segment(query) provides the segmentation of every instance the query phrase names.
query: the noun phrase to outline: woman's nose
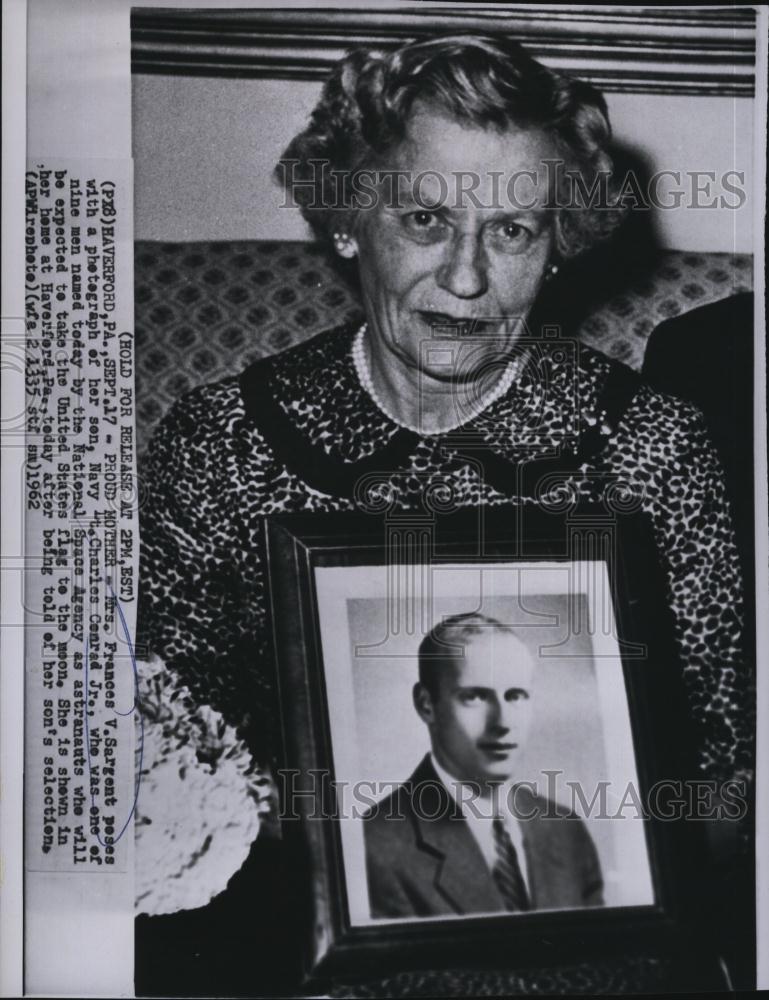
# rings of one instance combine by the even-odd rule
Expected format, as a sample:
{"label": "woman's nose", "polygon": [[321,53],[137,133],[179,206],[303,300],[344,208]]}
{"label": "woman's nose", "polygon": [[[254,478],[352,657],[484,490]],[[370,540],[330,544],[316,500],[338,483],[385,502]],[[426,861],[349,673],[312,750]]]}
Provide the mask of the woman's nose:
{"label": "woman's nose", "polygon": [[486,268],[483,250],[477,237],[471,234],[457,234],[447,247],[447,256],[439,268],[436,278],[438,286],[459,298],[474,298],[483,294],[487,289]]}

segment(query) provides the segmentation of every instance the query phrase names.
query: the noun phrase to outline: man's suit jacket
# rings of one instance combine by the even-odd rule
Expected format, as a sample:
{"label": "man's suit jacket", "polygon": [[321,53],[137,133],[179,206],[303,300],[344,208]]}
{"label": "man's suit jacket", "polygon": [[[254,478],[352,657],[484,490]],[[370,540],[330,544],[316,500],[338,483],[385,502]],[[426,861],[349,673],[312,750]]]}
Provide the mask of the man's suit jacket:
{"label": "man's suit jacket", "polygon": [[[363,820],[370,905],[373,917],[389,918],[501,912],[506,908],[476,840],[457,803],[442,784],[427,755],[409,780],[370,810]],[[531,902],[533,909],[562,909],[602,905],[602,875],[595,847],[582,821],[562,807],[538,797],[522,786],[517,791],[516,801],[524,813],[534,817],[521,821]]]}

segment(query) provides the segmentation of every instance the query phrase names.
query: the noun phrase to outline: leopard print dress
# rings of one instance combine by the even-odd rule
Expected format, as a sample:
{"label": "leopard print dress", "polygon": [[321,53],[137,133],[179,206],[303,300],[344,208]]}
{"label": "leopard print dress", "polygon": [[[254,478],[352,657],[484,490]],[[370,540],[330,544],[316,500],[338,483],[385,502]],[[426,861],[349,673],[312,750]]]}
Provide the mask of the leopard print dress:
{"label": "leopard print dress", "polygon": [[[746,773],[752,764],[750,686],[741,655],[743,621],[740,572],[719,462],[696,408],[650,389],[633,372],[575,341],[542,338],[526,347],[525,360],[511,389],[463,426],[460,434],[421,436],[397,425],[378,408],[358,379],[350,354],[355,330],[344,326],[257,364],[240,376],[196,389],[175,403],[157,431],[143,473],[151,489],[142,514],[140,641],[159,654],[201,701],[212,705],[247,734],[257,759],[270,759],[277,715],[267,637],[268,603],[261,527],[265,515],[290,512],[335,512],[373,509],[377,494],[393,497],[400,510],[419,510],[427,491],[440,487],[457,507],[542,504],[550,493],[594,503],[637,506],[649,514],[664,575],[691,718],[697,735],[699,765],[704,776],[722,780]],[[498,993],[537,988],[502,973]],[[586,979],[586,989],[601,989],[595,964],[572,974]],[[634,989],[614,966],[605,974],[612,989]],[[417,990],[411,985],[370,987],[370,996]]]}

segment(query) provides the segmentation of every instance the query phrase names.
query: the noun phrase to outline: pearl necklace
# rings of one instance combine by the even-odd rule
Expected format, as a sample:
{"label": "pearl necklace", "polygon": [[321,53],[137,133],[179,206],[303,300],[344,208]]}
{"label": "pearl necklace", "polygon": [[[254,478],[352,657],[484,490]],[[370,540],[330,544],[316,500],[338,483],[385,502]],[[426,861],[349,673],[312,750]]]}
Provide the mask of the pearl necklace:
{"label": "pearl necklace", "polygon": [[429,432],[396,417],[384,403],[374,388],[365,353],[364,340],[368,323],[363,323],[357,333],[353,342],[351,354],[354,366],[361,385],[384,415],[394,423],[421,436],[437,436],[455,429],[474,419],[508,391],[518,372],[520,359],[516,358],[509,362],[504,372],[491,392],[465,416],[457,423]]}

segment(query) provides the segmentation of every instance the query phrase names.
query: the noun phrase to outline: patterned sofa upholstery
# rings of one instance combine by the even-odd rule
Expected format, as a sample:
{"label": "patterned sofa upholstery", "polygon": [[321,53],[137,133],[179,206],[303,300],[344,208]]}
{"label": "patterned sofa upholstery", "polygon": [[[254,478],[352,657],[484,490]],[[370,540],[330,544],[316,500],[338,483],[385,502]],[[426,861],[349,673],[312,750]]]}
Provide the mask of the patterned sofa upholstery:
{"label": "patterned sofa upholstery", "polygon": [[[237,373],[253,360],[284,349],[362,314],[356,293],[314,244],[292,242],[236,241],[197,243],[136,242],[135,254],[137,440],[140,457],[158,421],[176,398],[195,386]],[[661,321],[752,287],[752,258],[748,255],[667,251],[623,265],[604,275],[599,264],[592,267],[593,294],[582,298],[578,333],[587,343],[633,367],[640,369],[648,336]]]}

